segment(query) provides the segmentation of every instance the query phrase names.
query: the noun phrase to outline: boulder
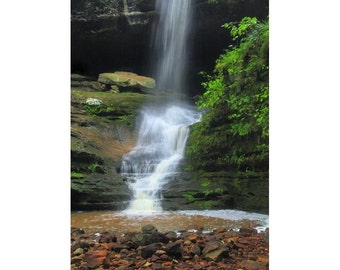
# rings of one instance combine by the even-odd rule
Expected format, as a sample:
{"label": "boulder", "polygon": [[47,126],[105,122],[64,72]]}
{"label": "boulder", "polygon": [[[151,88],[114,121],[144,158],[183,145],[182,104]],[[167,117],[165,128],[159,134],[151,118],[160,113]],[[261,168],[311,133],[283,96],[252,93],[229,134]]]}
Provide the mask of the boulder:
{"label": "boulder", "polygon": [[119,71],[112,73],[103,73],[99,74],[98,82],[100,82],[109,85],[116,85],[120,87],[133,87],[143,89],[151,89],[155,88],[156,84],[154,79],[149,77],[141,76],[135,73]]}

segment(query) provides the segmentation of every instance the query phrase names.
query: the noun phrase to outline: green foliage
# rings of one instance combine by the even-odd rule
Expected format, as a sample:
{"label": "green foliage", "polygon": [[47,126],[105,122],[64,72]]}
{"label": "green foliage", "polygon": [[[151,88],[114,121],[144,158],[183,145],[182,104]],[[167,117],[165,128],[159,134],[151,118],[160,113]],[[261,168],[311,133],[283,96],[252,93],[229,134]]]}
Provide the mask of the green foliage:
{"label": "green foliage", "polygon": [[84,174],[83,173],[75,172],[72,171],[71,174],[71,179],[80,179],[84,178]]}
{"label": "green foliage", "polygon": [[201,185],[202,187],[206,187],[210,186],[211,183],[210,180],[204,180],[201,182]]}
{"label": "green foliage", "polygon": [[111,106],[107,106],[106,104],[94,105],[90,105],[85,103],[84,105],[83,103],[83,107],[87,112],[88,114],[93,115],[107,115],[114,112],[115,111],[113,107]]}
{"label": "green foliage", "polygon": [[195,195],[194,197],[195,193],[196,192],[187,192],[182,195],[191,202],[195,201]]}
{"label": "green foliage", "polygon": [[101,166],[97,163],[93,163],[89,165],[88,168],[90,172],[95,172],[98,167],[99,167]]}
{"label": "green foliage", "polygon": [[233,23],[228,23],[224,24],[224,26],[225,28],[230,30],[230,33],[233,38],[233,40],[235,40],[240,36],[245,36],[248,32],[252,30],[255,25],[257,25],[258,21],[256,17],[251,18],[249,17],[244,17],[238,25],[236,25]]}
{"label": "green foliage", "polygon": [[103,168],[103,166],[97,163],[94,163],[90,164],[87,168],[89,172],[93,173],[97,172],[98,173],[103,173],[106,171]]}
{"label": "green foliage", "polygon": [[199,73],[204,76],[205,80],[201,85],[206,89],[197,103],[198,107],[207,111],[200,123],[194,126],[188,142],[187,153],[191,168],[214,170],[236,168],[253,169],[260,168],[265,169],[268,165],[269,109],[269,21],[261,22],[256,18],[245,17],[238,23],[227,23],[223,26],[229,30],[233,39],[237,41],[238,45],[224,51],[218,58],[212,76],[204,72]]}
{"label": "green foliage", "polygon": [[216,196],[223,194],[224,190],[223,188],[216,188],[212,190],[204,190],[203,193],[205,197],[209,197],[207,196],[211,197]]}
{"label": "green foliage", "polygon": [[207,210],[212,209],[217,206],[218,203],[216,201],[210,200],[208,201],[201,201],[196,203],[196,205],[198,209]]}

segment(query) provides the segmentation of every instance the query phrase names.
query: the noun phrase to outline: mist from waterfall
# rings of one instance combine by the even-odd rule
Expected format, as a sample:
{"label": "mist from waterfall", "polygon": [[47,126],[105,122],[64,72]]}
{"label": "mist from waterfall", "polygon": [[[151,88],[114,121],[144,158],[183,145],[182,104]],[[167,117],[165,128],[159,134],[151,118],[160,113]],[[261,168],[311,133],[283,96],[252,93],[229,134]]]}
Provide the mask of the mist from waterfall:
{"label": "mist from waterfall", "polygon": [[[133,200],[125,211],[132,214],[149,213],[161,211],[161,188],[173,178],[181,160],[184,156],[186,142],[189,135],[189,126],[201,120],[201,114],[197,112],[193,106],[173,101],[162,105],[145,107],[142,112],[137,143],[136,147],[123,157],[121,172],[126,179],[133,192]],[[187,36],[191,18],[191,0],[157,0],[156,8],[159,12],[160,16],[155,33],[154,55],[157,61],[154,65],[156,72],[155,76],[158,90],[169,90],[173,92],[182,92],[186,89],[184,80],[187,61]]]}

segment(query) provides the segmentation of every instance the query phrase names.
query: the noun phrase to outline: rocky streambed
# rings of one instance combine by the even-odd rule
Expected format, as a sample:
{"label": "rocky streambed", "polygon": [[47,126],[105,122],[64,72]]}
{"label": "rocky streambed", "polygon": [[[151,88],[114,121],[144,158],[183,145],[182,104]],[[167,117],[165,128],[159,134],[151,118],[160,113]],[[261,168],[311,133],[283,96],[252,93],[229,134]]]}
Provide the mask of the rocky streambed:
{"label": "rocky streambed", "polygon": [[148,224],[142,227],[140,231],[134,232],[128,232],[118,235],[108,231],[92,234],[88,234],[80,228],[71,228],[71,270],[106,269],[119,269],[123,270],[142,269],[221,269],[235,270],[239,269],[256,270],[264,270],[269,269],[269,228],[259,233],[256,229],[249,227],[243,227],[238,230],[222,227],[210,232],[204,232],[202,227],[198,226],[194,229],[178,231],[159,232],[154,225]]}

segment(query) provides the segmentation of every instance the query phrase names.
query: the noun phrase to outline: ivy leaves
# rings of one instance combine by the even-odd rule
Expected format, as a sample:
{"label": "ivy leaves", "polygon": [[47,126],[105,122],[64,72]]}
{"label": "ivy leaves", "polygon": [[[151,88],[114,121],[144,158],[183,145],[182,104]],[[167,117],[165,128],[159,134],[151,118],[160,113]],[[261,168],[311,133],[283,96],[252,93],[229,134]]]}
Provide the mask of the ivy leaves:
{"label": "ivy leaves", "polygon": [[258,19],[256,17],[250,18],[252,17],[244,17],[239,24],[235,25],[235,23],[226,23],[222,26],[230,30],[230,33],[233,38],[233,40],[235,40],[240,37],[245,36],[249,31],[253,29],[254,26],[258,23]]}
{"label": "ivy leaves", "polygon": [[228,167],[236,165],[246,167],[250,164],[256,167],[258,163],[265,164],[268,157],[269,115],[269,21],[261,22],[256,18],[245,17],[238,23],[227,23],[223,25],[229,32],[238,45],[231,46],[222,53],[216,61],[215,67],[211,75],[204,72],[199,73],[206,79],[202,84],[205,90],[197,103],[198,107],[207,111],[201,122],[193,127],[193,131],[187,149],[188,156],[202,166],[215,166],[215,169]]}
{"label": "ivy leaves", "polygon": [[233,120],[230,126],[230,133],[236,135],[243,136],[256,131],[261,130],[263,136],[267,136],[268,114],[269,99],[268,88],[269,73],[268,44],[269,43],[268,34],[269,29],[268,22],[264,23],[259,22],[256,18],[244,17],[239,24],[227,23],[223,26],[230,30],[231,36],[235,39],[240,39],[240,45],[232,49],[224,51],[216,61],[216,63],[213,75],[209,75],[203,72],[201,73],[207,80],[201,84],[206,90],[199,100],[197,104],[200,108],[208,108],[212,109],[216,108],[217,104],[222,103],[229,108],[228,120]]}

